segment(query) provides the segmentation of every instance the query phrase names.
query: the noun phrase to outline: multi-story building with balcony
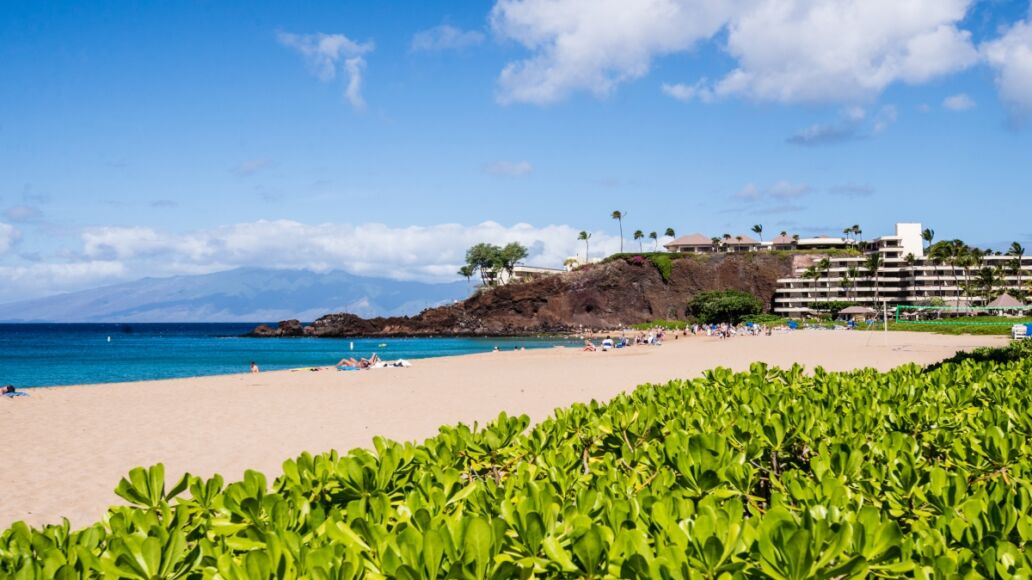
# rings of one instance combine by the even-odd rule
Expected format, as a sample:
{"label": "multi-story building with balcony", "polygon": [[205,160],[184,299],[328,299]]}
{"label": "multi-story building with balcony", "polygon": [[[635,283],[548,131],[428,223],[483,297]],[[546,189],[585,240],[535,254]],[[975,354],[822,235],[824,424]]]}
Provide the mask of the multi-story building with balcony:
{"label": "multi-story building with balcony", "polygon": [[[894,234],[850,245],[858,250],[857,255],[823,254],[818,250],[811,254],[801,254],[794,257],[794,276],[779,280],[774,299],[773,312],[789,316],[808,314],[813,306],[825,302],[848,302],[881,310],[883,306],[935,304],[950,306],[969,306],[984,305],[985,299],[968,291],[976,281],[983,268],[991,268],[997,280],[996,290],[1028,291],[1032,276],[1032,256],[1022,257],[1019,269],[1015,271],[1015,256],[984,254],[977,263],[964,266],[940,262],[925,255],[920,223],[899,223]],[[870,269],[871,254],[881,254],[881,265],[875,270]],[[827,268],[818,268],[822,259],[827,259]],[[814,277],[805,277],[807,271],[816,272]]]}

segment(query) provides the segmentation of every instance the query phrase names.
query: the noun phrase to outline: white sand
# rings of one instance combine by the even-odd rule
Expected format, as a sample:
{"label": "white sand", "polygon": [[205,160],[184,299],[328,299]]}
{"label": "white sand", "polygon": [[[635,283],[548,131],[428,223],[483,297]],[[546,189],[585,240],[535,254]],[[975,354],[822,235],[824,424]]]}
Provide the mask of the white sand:
{"label": "white sand", "polygon": [[260,470],[272,480],[281,472],[282,461],[302,453],[368,446],[374,434],[400,440],[421,440],[435,434],[439,425],[490,420],[502,411],[542,420],[558,407],[593,399],[604,400],[643,383],[695,377],[703,370],[723,365],[740,371],[756,360],[784,366],[797,362],[838,371],[867,366],[886,369],[913,361],[924,365],[952,355],[957,350],[1004,343],[1000,337],[945,336],[922,333],[889,333],[833,331],[801,331],[770,337],[740,337],[724,341],[699,337],[682,338],[659,347],[635,347],[618,351],[587,353],[568,348],[416,360],[412,368],[345,372],[275,372],[159,381],[34,389],[29,397],[0,400],[0,425],[4,443],[0,458],[0,529],[22,518],[35,526],[68,517],[77,527],[99,519],[108,505],[121,501],[111,491],[129,468],[163,462],[170,481],[185,472],[206,476],[218,472],[233,482],[248,468]]}

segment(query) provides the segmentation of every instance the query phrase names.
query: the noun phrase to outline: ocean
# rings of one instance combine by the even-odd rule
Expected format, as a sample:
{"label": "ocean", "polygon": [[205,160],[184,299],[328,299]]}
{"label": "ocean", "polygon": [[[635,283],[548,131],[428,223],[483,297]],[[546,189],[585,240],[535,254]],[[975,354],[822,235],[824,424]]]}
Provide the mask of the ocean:
{"label": "ocean", "polygon": [[496,346],[506,351],[515,347],[546,348],[558,345],[576,346],[577,342],[556,339],[478,338],[333,339],[321,338],[260,339],[241,337],[259,323],[194,324],[0,324],[0,385],[12,384],[19,388],[29,387],[162,379],[248,372],[252,360],[263,370],[332,365],[344,357],[368,357],[374,352],[386,359],[412,359],[489,352]]}

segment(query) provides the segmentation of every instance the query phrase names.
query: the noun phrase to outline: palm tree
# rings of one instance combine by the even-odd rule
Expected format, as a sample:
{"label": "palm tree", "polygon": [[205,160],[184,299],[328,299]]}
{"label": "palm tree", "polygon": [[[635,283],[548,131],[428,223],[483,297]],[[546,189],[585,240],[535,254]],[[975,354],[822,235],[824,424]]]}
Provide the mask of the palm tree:
{"label": "palm tree", "polygon": [[934,239],[935,232],[932,228],[926,228],[922,231],[921,236],[923,241],[927,242],[926,251],[931,248],[932,243]]}
{"label": "palm tree", "polygon": [[584,241],[586,250],[585,251],[585,264],[589,264],[589,241],[592,235],[592,234],[586,231],[581,231],[578,236],[578,240]]}
{"label": "palm tree", "polygon": [[719,248],[721,241],[721,239],[717,237],[711,237],[711,243],[713,247],[714,251],[715,251]]}
{"label": "palm tree", "polygon": [[846,301],[849,301],[850,292],[849,291],[852,281],[847,270],[841,274],[841,279],[840,286],[844,291],[844,297]]}
{"label": "palm tree", "polygon": [[876,306],[880,301],[880,292],[878,274],[883,262],[883,258],[881,254],[877,252],[869,254],[865,263],[865,268],[869,276],[873,277],[873,285],[875,293],[875,300]]}
{"label": "palm tree", "polygon": [[1013,242],[1007,252],[1007,255],[1013,257],[1010,264],[1010,270],[1017,278],[1017,285],[1019,292],[1023,292],[1022,283],[1022,265],[1025,249],[1017,242]]}
{"label": "palm tree", "polygon": [[673,228],[667,227],[663,235],[670,237],[674,237],[676,236],[675,231]]}
{"label": "palm tree", "polygon": [[851,228],[852,233],[856,236],[862,246],[863,243],[862,230],[858,224],[854,224]]}
{"label": "palm tree", "polygon": [[822,273],[824,277],[828,278],[828,281],[826,293],[828,301],[831,301],[831,290],[830,273],[831,263],[829,258],[825,257],[818,262],[817,267]]}
{"label": "palm tree", "polygon": [[639,242],[639,253],[643,252],[642,242],[641,241],[645,236],[642,230],[636,230],[633,235],[633,239]]}
{"label": "palm tree", "polygon": [[848,240],[850,235],[851,234],[852,234],[853,229],[848,227],[843,230],[844,237]]}
{"label": "palm tree", "polygon": [[458,270],[458,274],[466,278],[468,285],[471,283],[471,279],[475,272],[473,266],[469,265],[464,265]]}
{"label": "palm tree", "polygon": [[761,224],[756,224],[751,228],[753,232],[757,234],[758,235],[761,242],[763,241],[762,237],[763,227]]}
{"label": "palm tree", "polygon": [[917,259],[913,253],[909,253],[903,259],[904,263],[908,268],[908,285],[910,289],[913,289],[916,284],[915,265],[916,267]]}
{"label": "palm tree", "polygon": [[722,235],[725,253],[730,251],[730,247],[728,244],[732,237],[730,233],[726,233]]}
{"label": "palm tree", "polygon": [[856,295],[856,290],[855,285],[860,273],[859,268],[855,265],[850,265],[847,269],[847,275],[850,280],[851,284],[850,288],[853,292],[853,297],[855,301]]}
{"label": "palm tree", "polygon": [[611,218],[617,220],[619,224],[620,240],[620,252],[623,253],[623,243],[622,222],[622,218],[626,216],[626,212],[618,211],[612,211]]}
{"label": "palm tree", "polygon": [[658,250],[658,237],[657,232],[653,231],[649,233],[649,238],[654,241],[654,251]]}
{"label": "palm tree", "polygon": [[816,306],[817,290],[817,282],[820,276],[819,272],[815,266],[812,265],[803,272],[802,278],[805,279],[813,280],[813,283],[811,295],[811,304]]}
{"label": "palm tree", "polygon": [[788,237],[787,231],[786,230],[782,230],[779,234],[780,237]]}
{"label": "palm tree", "polygon": [[793,242],[798,242],[800,237],[798,234],[793,234],[792,239]]}

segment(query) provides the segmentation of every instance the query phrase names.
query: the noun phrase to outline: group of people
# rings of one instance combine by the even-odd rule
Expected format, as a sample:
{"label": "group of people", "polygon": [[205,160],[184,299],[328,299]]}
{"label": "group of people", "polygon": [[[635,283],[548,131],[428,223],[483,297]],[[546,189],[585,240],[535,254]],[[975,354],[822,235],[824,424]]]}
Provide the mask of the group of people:
{"label": "group of people", "polygon": [[676,340],[683,336],[704,336],[725,339],[740,336],[772,336],[773,327],[755,323],[746,323],[736,324],[722,323],[720,324],[692,324],[679,331],[672,331],[659,327],[648,331],[638,332],[631,337],[623,336],[616,340],[608,336],[598,346],[589,339],[585,339],[583,350],[591,352],[600,350],[604,351],[614,348],[622,348],[635,345],[660,345],[671,337]]}

